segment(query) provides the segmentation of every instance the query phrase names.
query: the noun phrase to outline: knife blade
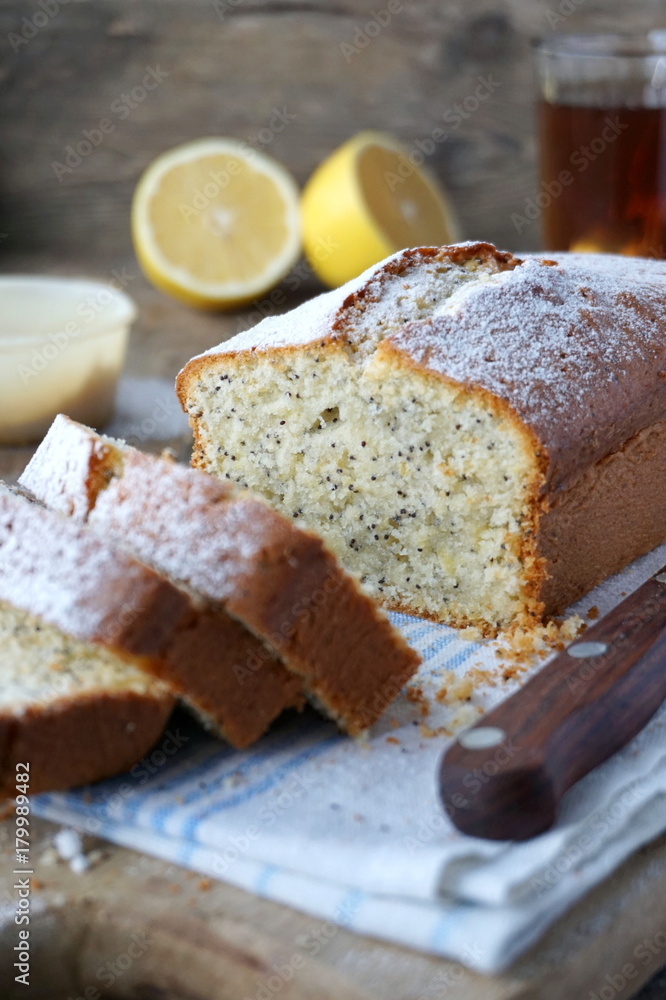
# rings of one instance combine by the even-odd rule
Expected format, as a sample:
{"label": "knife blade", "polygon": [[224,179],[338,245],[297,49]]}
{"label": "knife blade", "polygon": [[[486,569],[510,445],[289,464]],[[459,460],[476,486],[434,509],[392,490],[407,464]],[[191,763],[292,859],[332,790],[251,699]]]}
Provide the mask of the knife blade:
{"label": "knife blade", "polygon": [[628,743],[648,722],[666,699],[666,565],[630,596],[542,668],[519,691],[502,702],[474,726],[462,732],[444,754],[439,769],[439,793],[445,809],[455,826],[465,834],[495,840],[527,840],[553,826],[563,794],[577,781]]}

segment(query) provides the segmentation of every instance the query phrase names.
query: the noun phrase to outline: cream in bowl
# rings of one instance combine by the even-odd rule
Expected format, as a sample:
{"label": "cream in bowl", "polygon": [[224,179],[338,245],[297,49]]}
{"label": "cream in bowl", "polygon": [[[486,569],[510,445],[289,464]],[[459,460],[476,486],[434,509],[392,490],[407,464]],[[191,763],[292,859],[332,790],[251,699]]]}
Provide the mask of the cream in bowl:
{"label": "cream in bowl", "polygon": [[136,307],[128,296],[105,284],[86,280],[24,276],[1,276],[0,281],[0,445],[30,443],[41,439],[57,413],[64,412],[73,418],[97,428],[102,427],[112,415],[118,378],[125,359],[129,329],[136,315]]}

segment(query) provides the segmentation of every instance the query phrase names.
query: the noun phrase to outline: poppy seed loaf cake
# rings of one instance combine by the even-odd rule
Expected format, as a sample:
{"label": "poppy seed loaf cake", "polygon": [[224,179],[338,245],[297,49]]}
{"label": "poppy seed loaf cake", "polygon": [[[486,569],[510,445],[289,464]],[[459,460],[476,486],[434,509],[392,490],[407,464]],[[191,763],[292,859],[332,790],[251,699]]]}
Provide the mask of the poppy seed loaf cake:
{"label": "poppy seed loaf cake", "polygon": [[254,726],[255,738],[287,704],[301,704],[304,693],[351,734],[356,734],[372,725],[415,672],[420,659],[316,536],[304,531],[270,507],[263,499],[163,457],[147,454],[94,432],[60,414],[19,481],[45,504],[87,525],[179,584],[193,588],[225,617],[235,636],[245,635],[242,657],[230,641],[220,644],[219,655],[230,654],[220,680],[228,700],[228,712],[246,728]]}
{"label": "poppy seed loaf cake", "polygon": [[[193,591],[178,586],[121,547],[117,543],[15,491],[0,486],[0,599],[52,626],[73,639],[103,646],[132,659],[146,674],[163,682],[173,699],[178,697],[211,729],[239,748],[258,739],[285,704],[266,703],[272,693],[270,676],[266,680],[267,699],[261,691],[257,697],[250,684],[241,692],[235,675],[228,676],[229,653],[237,652],[225,618]],[[289,679],[290,704],[303,701],[298,686]]]}
{"label": "poppy seed loaf cake", "polygon": [[483,243],[402,251],[345,286],[278,317],[272,317],[189,363],[179,375],[176,389],[195,433],[194,465],[262,494],[274,506],[318,533],[385,606],[459,626],[476,624],[488,635],[514,623],[525,626],[563,610],[570,602],[666,537],[666,265],[660,262],[613,258],[519,259]]}

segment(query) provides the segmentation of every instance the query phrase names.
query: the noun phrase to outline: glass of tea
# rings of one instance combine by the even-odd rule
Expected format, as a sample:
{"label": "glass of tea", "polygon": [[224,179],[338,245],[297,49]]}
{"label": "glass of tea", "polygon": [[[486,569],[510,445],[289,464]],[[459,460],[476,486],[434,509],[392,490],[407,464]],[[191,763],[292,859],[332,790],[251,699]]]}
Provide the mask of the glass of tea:
{"label": "glass of tea", "polygon": [[538,124],[540,187],[534,205],[541,219],[545,249],[609,253],[666,258],[666,31],[656,31],[641,35],[559,35],[538,43],[534,50],[539,93]]}

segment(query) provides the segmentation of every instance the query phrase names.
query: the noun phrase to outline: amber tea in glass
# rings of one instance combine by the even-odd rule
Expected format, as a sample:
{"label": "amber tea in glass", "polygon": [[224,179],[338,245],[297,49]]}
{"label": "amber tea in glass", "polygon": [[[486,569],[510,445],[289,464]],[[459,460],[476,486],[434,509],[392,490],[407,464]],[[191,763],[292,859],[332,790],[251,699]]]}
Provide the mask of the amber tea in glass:
{"label": "amber tea in glass", "polygon": [[536,47],[536,65],[539,90],[538,125],[540,187],[536,202],[540,212],[545,249],[666,257],[666,32],[653,32],[645,36],[570,35],[554,37]]}

